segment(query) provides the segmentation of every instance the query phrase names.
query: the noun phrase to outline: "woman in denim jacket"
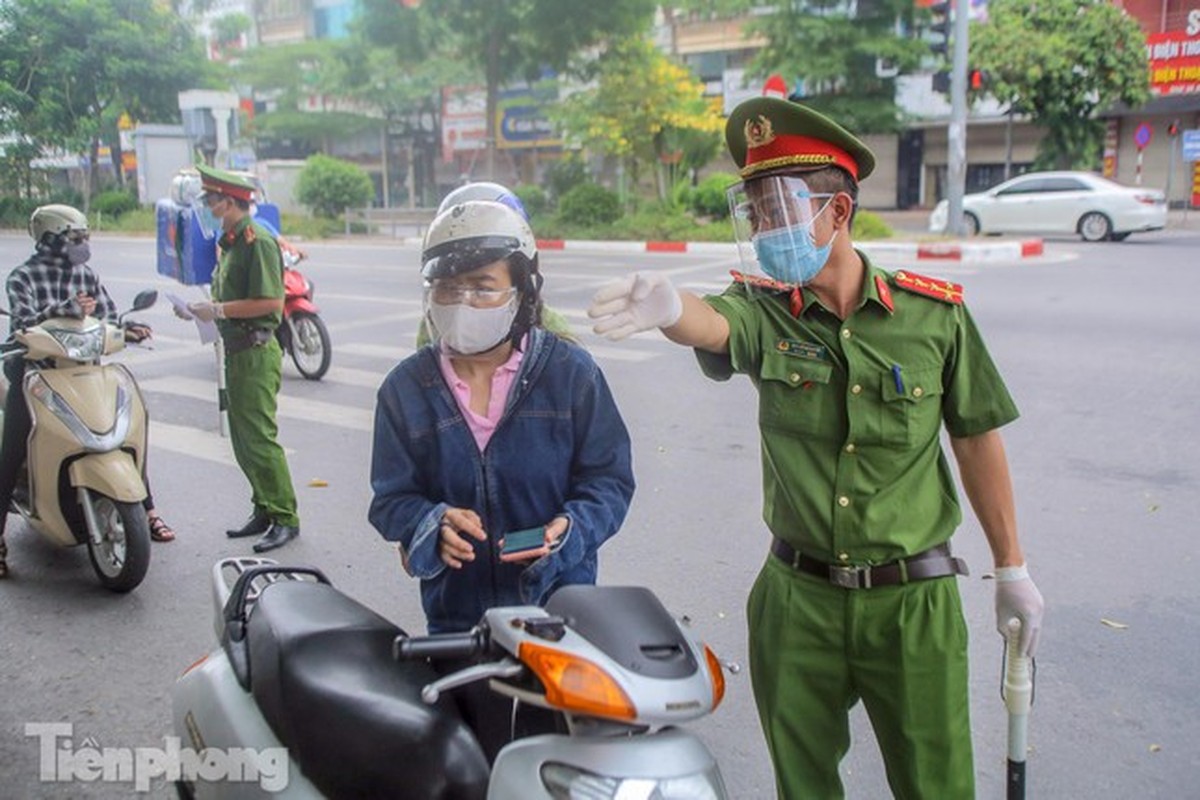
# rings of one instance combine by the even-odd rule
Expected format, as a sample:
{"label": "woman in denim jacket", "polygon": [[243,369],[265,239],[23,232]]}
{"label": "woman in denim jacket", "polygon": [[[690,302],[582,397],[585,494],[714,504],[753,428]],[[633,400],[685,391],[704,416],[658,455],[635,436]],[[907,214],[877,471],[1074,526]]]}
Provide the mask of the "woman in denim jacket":
{"label": "woman in denim jacket", "polygon": [[[428,230],[423,249],[426,318],[436,339],[394,367],[378,392],[372,461],[370,522],[386,540],[398,542],[406,571],[419,580],[429,632],[464,631],[478,623],[485,609],[500,605],[541,604],[561,585],[596,582],[598,548],[621,527],[634,489],[629,436],[603,375],[589,353],[540,327],[541,284],[535,238],[522,217],[504,204],[471,200],[440,213]],[[506,534],[541,527],[542,545],[519,553],[500,555]]]}

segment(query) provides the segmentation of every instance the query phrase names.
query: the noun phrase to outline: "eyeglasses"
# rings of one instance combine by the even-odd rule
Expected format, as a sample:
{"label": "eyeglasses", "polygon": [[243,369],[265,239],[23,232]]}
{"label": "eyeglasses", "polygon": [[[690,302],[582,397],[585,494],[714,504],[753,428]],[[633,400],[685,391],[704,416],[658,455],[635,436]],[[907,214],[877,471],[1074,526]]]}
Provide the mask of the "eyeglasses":
{"label": "eyeglasses", "polygon": [[475,307],[493,307],[501,305],[514,295],[517,291],[516,287],[510,287],[503,289],[496,289],[448,285],[436,282],[425,285],[434,302],[443,305],[465,304]]}
{"label": "eyeglasses", "polygon": [[[735,204],[733,210],[735,221],[747,223],[754,230],[779,228],[789,223],[809,224],[836,194],[832,193],[812,193],[805,191],[790,191],[777,193],[764,193],[753,199],[744,200]],[[814,213],[811,203],[812,200],[823,201],[818,210]]]}

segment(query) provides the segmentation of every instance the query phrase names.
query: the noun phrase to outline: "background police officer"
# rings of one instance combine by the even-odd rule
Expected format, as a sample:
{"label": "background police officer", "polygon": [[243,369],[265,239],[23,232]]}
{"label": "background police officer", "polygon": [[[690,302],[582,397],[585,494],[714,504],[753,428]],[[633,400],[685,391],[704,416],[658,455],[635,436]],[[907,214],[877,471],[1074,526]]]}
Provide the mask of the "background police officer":
{"label": "background police officer", "polygon": [[282,546],[300,534],[296,498],[284,450],[277,441],[276,407],[281,378],[282,352],[273,333],[282,321],[284,294],[279,246],[269,232],[250,217],[249,210],[255,188],[249,180],[235,174],[201,165],[203,211],[220,222],[220,261],[212,280],[212,301],[189,304],[189,310],[198,318],[217,323],[223,342],[230,437],[236,459],[251,486],[253,511],[243,528],[226,531],[231,538],[261,535],[252,549],[260,553]]}

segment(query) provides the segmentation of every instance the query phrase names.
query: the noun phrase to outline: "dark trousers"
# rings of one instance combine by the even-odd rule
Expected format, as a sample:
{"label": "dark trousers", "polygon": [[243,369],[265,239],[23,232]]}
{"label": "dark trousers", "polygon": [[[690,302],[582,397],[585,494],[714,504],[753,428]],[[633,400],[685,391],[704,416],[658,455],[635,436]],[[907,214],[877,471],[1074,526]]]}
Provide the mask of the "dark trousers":
{"label": "dark trousers", "polygon": [[[517,739],[547,733],[566,733],[566,722],[558,712],[527,704],[515,704],[514,700],[499,694],[488,688],[486,680],[449,690],[448,695],[452,697],[461,717],[475,735],[489,763],[493,764],[500,750],[509,743]],[[439,675],[445,675],[476,663],[467,659],[432,664]]]}
{"label": "dark trousers", "polygon": [[[0,443],[0,513],[0,536],[3,536],[12,496],[20,470],[27,457],[29,433],[32,427],[32,419],[23,392],[23,381],[26,365],[22,359],[8,359],[4,365],[4,372],[9,384],[4,406],[3,437]],[[154,505],[147,478],[143,475],[148,493],[142,505],[148,512]]]}

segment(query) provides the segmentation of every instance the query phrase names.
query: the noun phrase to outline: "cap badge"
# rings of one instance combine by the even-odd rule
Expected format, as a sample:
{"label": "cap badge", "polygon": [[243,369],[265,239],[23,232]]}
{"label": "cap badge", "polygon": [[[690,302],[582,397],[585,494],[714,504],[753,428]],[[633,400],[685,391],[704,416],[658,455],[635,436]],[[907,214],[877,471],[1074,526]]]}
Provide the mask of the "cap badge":
{"label": "cap badge", "polygon": [[771,143],[775,138],[772,122],[763,115],[758,115],[757,119],[747,119],[744,128],[744,134],[748,147],[757,148]]}

